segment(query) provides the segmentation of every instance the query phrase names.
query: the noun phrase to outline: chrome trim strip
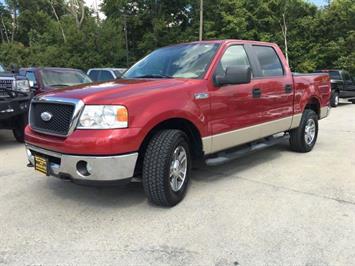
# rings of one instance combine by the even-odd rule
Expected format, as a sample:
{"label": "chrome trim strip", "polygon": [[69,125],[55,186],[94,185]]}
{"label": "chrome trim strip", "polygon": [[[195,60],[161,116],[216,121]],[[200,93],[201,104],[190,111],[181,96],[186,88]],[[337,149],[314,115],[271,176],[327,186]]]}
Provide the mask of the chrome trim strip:
{"label": "chrome trim strip", "polygon": [[[61,159],[61,164],[50,162],[49,171],[51,176],[59,177],[62,175],[68,175],[75,180],[98,181],[112,181],[125,179],[133,177],[136,164],[138,157],[138,153],[133,153],[115,156],[97,156],[75,155],[69,155],[43,149],[26,143],[26,152],[28,160],[34,165],[34,157],[32,153],[34,151],[39,153],[45,155]],[[90,175],[86,176],[82,175],[77,168],[78,161],[85,161],[91,166]]]}
{"label": "chrome trim strip", "polygon": [[0,80],[9,80],[13,81],[16,79],[13,77],[6,77],[2,76],[1,75]]}
{"label": "chrome trim strip", "polygon": [[[61,137],[66,137],[73,133],[74,129],[75,130],[85,105],[83,101],[78,99],[63,98],[59,97],[47,96],[37,96],[32,99],[29,111],[29,115],[31,112],[32,103],[42,103],[40,102],[52,103],[70,105],[76,106],[75,107],[69,128],[68,133],[65,135],[57,134],[49,132],[48,131],[35,129],[31,126],[32,130],[43,134]],[[31,116],[30,114],[29,117],[29,124],[32,125]]]}
{"label": "chrome trim strip", "polygon": [[50,156],[58,158],[61,158],[62,154],[60,153],[59,153],[52,151],[37,147],[38,146],[29,145],[31,144],[26,143],[25,145],[27,149],[29,149],[37,152],[40,153]]}
{"label": "chrome trim strip", "polygon": [[203,147],[205,154],[211,154],[223,150],[230,148],[269,136],[285,131],[289,130],[291,128],[293,116],[284,118],[256,125],[235,130],[218,134],[212,136],[206,137],[202,139]]}

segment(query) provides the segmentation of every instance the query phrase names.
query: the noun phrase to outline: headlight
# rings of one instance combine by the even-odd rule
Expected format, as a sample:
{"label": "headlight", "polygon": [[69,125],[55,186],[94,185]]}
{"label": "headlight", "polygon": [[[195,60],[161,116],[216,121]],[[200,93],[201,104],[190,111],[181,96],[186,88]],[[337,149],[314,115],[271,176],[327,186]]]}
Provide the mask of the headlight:
{"label": "headlight", "polygon": [[28,80],[15,80],[14,85],[14,90],[17,91],[21,92],[28,93],[30,92],[30,88]]}
{"label": "headlight", "polygon": [[128,112],[126,107],[120,105],[116,106],[106,105],[105,106],[99,105],[86,105],[83,112],[81,115],[79,122],[78,129],[107,129],[124,128],[128,128]]}

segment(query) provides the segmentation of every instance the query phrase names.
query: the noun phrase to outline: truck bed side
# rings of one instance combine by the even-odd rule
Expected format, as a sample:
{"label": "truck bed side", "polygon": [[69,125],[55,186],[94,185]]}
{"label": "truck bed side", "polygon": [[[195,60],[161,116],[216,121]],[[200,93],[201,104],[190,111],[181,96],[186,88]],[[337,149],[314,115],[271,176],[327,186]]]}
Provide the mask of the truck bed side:
{"label": "truck bed side", "polygon": [[329,105],[329,101],[331,92],[331,86],[329,76],[325,74],[293,74],[295,92],[294,105],[294,113],[297,114],[302,113],[305,108],[308,104],[313,104],[317,105],[317,109],[319,110],[319,114],[320,118],[323,118],[321,113],[326,111]]}

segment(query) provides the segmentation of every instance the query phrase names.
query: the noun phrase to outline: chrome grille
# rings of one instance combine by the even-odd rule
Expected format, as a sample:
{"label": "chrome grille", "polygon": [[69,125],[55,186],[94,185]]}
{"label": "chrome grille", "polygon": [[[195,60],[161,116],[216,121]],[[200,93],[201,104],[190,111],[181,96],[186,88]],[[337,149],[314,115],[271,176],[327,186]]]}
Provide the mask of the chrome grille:
{"label": "chrome grille", "polygon": [[0,79],[0,97],[9,97],[9,95],[7,91],[5,90],[11,90],[13,86],[13,80],[9,79]]}
{"label": "chrome grille", "polygon": [[[35,130],[47,133],[65,136],[68,134],[75,106],[70,104],[65,104],[43,103],[38,103],[34,102],[31,106],[31,127]],[[52,115],[52,118],[48,121],[44,121],[41,117],[41,115],[46,112]]]}
{"label": "chrome grille", "polygon": [[[29,115],[29,123],[31,128],[35,131],[44,134],[65,137],[71,134],[75,129],[79,119],[82,111],[84,107],[83,101],[76,99],[64,98],[60,97],[48,96],[38,96],[34,97],[31,103]],[[47,114],[43,116],[42,114],[48,112],[50,115]],[[48,119],[49,115],[52,118]]]}

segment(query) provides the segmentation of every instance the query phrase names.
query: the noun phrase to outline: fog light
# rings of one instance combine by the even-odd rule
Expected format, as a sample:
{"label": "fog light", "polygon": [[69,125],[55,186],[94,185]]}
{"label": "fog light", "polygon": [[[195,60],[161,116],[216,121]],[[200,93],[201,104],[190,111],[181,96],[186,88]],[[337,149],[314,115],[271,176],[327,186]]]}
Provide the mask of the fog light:
{"label": "fog light", "polygon": [[79,174],[86,177],[91,175],[92,168],[89,164],[88,162],[84,161],[78,161],[76,167]]}

